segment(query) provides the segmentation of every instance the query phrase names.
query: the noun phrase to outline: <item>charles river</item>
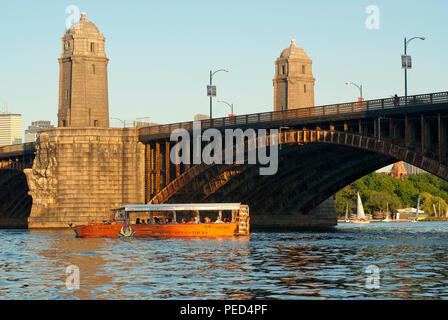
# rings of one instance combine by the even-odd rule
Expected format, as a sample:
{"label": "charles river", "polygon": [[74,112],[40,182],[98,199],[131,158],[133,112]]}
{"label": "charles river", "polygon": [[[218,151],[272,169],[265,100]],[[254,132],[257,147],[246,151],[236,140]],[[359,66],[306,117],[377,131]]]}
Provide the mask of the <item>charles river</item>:
{"label": "charles river", "polygon": [[[157,238],[135,239],[89,239],[75,238],[71,230],[0,230],[0,299],[448,299],[448,222],[421,222],[417,223],[399,222],[384,223],[380,222],[363,225],[341,223],[331,232],[298,232],[278,233],[252,232],[250,238],[214,239],[161,239]],[[79,289],[74,288],[70,277],[75,269],[79,269]]]}

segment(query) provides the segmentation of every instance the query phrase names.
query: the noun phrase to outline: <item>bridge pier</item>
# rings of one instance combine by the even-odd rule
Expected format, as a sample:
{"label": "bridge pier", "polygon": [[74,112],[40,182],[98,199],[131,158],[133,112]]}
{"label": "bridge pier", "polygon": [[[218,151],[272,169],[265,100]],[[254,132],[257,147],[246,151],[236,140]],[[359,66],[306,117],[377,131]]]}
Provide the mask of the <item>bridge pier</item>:
{"label": "bridge pier", "polygon": [[145,190],[144,179],[145,175],[144,158],[145,149],[143,144],[138,141],[137,129],[129,128],[125,129],[111,128],[79,128],[68,127],[50,129],[40,133],[40,141],[38,145],[32,169],[24,169],[33,203],[28,221],[28,228],[68,227],[70,223],[74,225],[87,223],[91,221],[103,221],[109,218],[111,208],[127,203],[143,204],[145,200]]}

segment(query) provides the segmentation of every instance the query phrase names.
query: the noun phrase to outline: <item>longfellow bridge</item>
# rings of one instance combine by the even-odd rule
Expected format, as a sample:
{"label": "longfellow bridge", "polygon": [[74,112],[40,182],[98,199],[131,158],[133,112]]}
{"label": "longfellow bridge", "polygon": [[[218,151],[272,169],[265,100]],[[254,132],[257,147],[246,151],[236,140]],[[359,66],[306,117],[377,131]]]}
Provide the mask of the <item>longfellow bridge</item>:
{"label": "longfellow bridge", "polygon": [[[250,204],[254,225],[275,227],[290,226],[330,225],[336,223],[336,215],[323,212],[321,204],[339,190],[364,175],[401,159],[448,181],[447,127],[448,115],[448,91],[412,96],[345,103],[282,111],[251,114],[200,121],[202,130],[213,127],[223,132],[228,128],[278,129],[279,158],[277,174],[270,176],[260,176],[257,164],[173,164],[170,160],[170,151],[175,143],[169,140],[173,129],[184,128],[192,134],[194,122],[187,122],[131,129],[57,128],[43,131],[39,143],[0,147],[0,226],[65,226],[68,221],[82,222],[93,218],[100,219],[106,217],[108,208],[126,202],[166,203],[185,202],[241,202]],[[70,208],[84,210],[85,214],[72,213]],[[106,183],[120,185],[113,188],[108,186],[101,188]],[[70,193],[70,186],[81,187]],[[76,180],[71,185],[67,180]]]}

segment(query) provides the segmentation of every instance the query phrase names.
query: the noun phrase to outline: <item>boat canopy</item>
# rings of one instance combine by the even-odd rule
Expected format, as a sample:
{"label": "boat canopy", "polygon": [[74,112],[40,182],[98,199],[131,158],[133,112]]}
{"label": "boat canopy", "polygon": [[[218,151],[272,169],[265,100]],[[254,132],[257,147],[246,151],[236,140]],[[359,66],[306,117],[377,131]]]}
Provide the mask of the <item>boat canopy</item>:
{"label": "boat canopy", "polygon": [[239,210],[241,206],[241,203],[190,203],[186,204],[145,204],[125,205],[112,210],[123,210],[127,212],[137,212],[160,211],[208,211],[231,210]]}

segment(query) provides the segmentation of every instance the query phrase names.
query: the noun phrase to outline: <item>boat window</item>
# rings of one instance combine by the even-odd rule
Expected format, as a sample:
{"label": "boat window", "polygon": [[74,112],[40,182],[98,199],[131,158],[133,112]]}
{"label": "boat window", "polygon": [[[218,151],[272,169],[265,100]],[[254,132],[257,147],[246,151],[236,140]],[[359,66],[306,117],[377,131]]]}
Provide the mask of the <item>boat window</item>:
{"label": "boat window", "polygon": [[125,220],[125,214],[124,210],[117,210],[113,213],[115,214],[114,216],[114,220],[123,221]]}

